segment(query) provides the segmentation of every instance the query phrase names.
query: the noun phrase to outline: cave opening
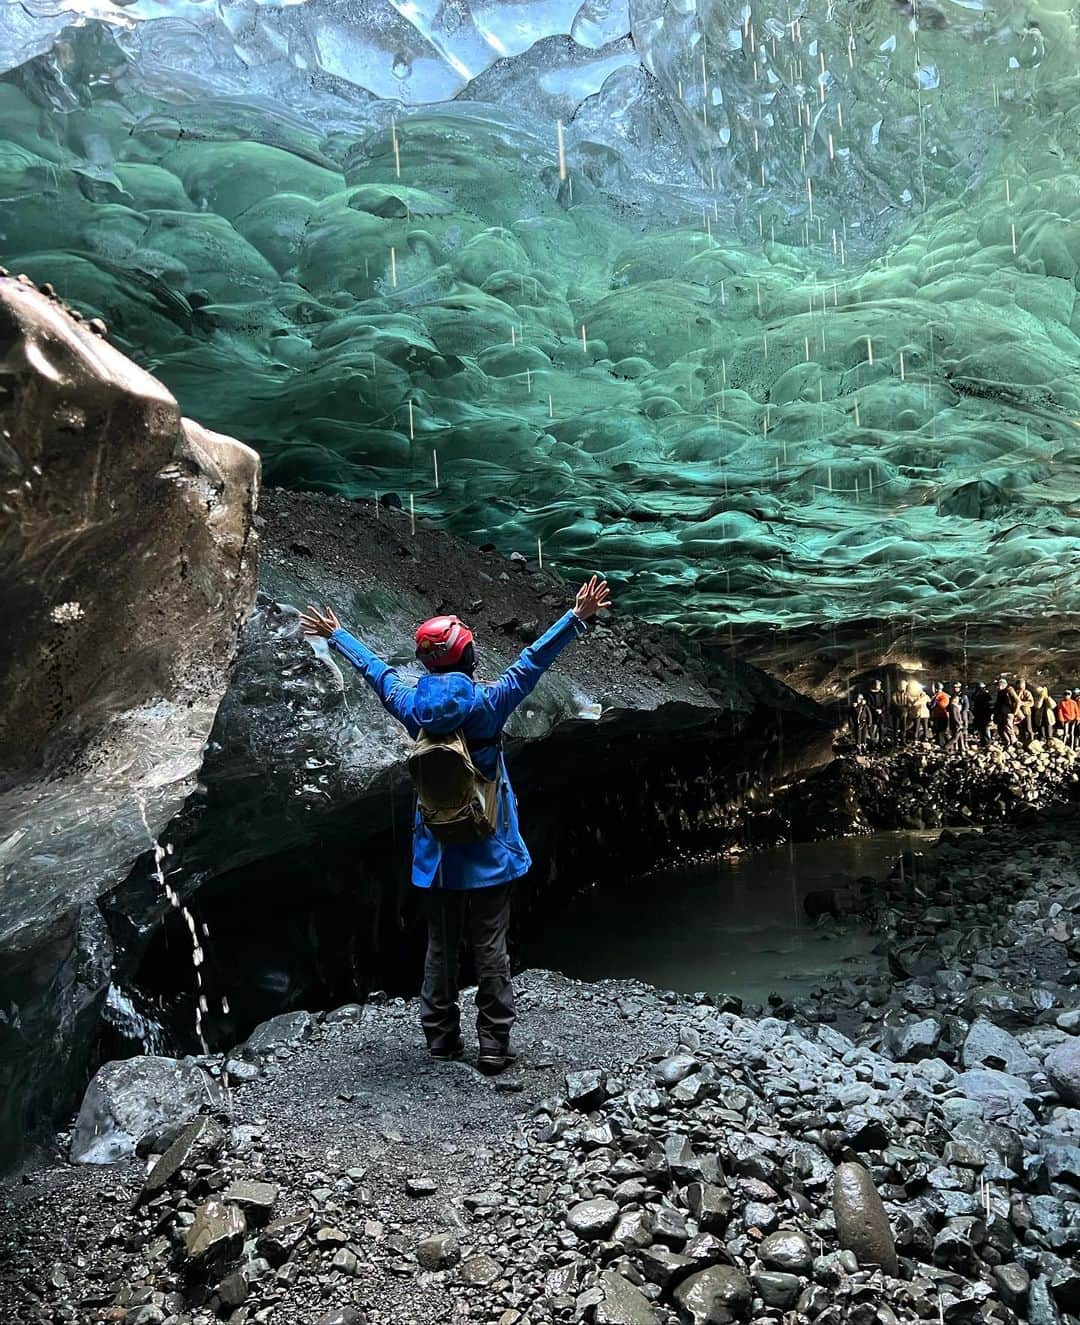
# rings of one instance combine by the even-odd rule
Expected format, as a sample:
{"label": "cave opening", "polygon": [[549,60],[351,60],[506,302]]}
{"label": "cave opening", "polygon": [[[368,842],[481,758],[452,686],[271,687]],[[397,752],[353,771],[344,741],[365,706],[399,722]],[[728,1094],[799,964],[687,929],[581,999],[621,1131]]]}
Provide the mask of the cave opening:
{"label": "cave opening", "polygon": [[[114,980],[139,1015],[107,1009],[101,1055],[144,1052],[148,1026],[176,1051],[199,1052],[194,1010],[201,988],[206,1002],[201,1026],[209,1048],[221,1051],[238,1044],[262,1019],[295,1009],[324,1010],[377,995],[408,997],[419,989],[424,941],[423,899],[409,881],[411,794],[399,780],[388,819],[393,826],[371,834],[355,811],[340,810],[321,818],[309,838],[200,882],[186,902],[204,958],[198,984],[192,962],[193,935],[183,911],[161,907],[151,856],[144,857],[104,906],[118,948]],[[677,716],[636,727],[635,721],[592,727],[590,743],[578,729],[518,749],[509,759],[534,868],[518,885],[511,948],[515,969],[543,949],[537,938],[576,900],[588,895],[618,906],[661,863],[775,844],[787,838],[791,826],[775,805],[771,789],[780,757],[818,734],[818,722],[791,720],[782,736],[774,715],[760,709],[734,723],[729,713],[680,730]],[[139,923],[153,912],[158,923]]]}

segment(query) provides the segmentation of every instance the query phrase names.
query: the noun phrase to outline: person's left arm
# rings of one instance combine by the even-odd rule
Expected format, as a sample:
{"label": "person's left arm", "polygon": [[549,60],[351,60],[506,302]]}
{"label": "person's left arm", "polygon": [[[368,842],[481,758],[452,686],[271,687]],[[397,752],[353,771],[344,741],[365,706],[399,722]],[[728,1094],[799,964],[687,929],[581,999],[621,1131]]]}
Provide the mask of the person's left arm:
{"label": "person's left arm", "polygon": [[579,591],[574,609],[563,616],[519,656],[487,690],[487,700],[501,728],[514,710],[533,690],[544,673],[569,644],[587,632],[586,621],[609,606],[610,598],[607,583],[594,575]]}
{"label": "person's left arm", "polygon": [[341,626],[340,622],[331,608],[324,608],[323,614],[310,607],[300,615],[305,634],[315,635],[326,639],[330,647],[351,663],[375,692],[385,709],[406,727],[413,725],[412,708],[413,687],[400,679],[396,670],[380,658],[362,642]]}

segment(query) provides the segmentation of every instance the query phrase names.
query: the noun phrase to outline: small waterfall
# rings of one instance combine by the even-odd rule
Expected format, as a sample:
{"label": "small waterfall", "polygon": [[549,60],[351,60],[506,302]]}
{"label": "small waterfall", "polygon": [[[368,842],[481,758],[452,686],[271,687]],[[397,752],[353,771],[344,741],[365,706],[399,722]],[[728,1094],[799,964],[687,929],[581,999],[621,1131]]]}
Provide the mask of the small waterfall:
{"label": "small waterfall", "polygon": [[[145,802],[140,795],[139,800],[140,813],[153,854],[153,874],[170,904],[182,914],[192,941],[192,958],[196,987],[195,1018],[195,1033],[204,1054],[210,1053],[203,1032],[203,1018],[209,1009],[204,986],[202,970],[205,958],[202,941],[209,938],[209,931],[205,924],[200,926],[191,911],[183,903],[179,895],[168,882],[163,865],[172,848],[162,846],[151,830],[147,816]],[[222,998],[222,1011],[227,1015],[229,1011],[227,1000]]]}
{"label": "small waterfall", "polygon": [[115,984],[110,984],[102,1014],[107,1024],[112,1027],[121,1038],[133,1044],[140,1044],[145,1054],[167,1054],[170,1048],[165,1030],[157,1020],[139,1010],[128,993]]}

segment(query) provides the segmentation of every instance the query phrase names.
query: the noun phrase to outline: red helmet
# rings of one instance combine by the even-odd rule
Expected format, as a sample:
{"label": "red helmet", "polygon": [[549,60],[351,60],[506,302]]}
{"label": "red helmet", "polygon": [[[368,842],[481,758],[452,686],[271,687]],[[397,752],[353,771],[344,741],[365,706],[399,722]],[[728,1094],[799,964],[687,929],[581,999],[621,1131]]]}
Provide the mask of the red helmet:
{"label": "red helmet", "polygon": [[450,667],[460,661],[467,647],[474,639],[473,632],[456,616],[439,616],[426,621],[416,630],[416,656],[430,670],[438,670]]}

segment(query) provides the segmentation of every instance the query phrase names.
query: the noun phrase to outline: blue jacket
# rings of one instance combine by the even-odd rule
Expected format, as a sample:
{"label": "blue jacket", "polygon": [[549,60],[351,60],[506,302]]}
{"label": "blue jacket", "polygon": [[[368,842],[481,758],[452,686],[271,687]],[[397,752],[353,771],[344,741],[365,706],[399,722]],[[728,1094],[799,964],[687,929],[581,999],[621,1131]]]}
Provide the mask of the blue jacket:
{"label": "blue jacket", "polygon": [[[330,635],[329,644],[358,669],[388,711],[415,738],[423,728],[435,734],[461,729],[467,742],[496,742],[510,716],[568,644],[587,631],[585,623],[569,611],[532,645],[492,684],[476,683],[462,673],[426,674],[415,685],[401,679],[397,672],[343,628]],[[412,882],[421,889],[433,886],[459,890],[496,886],[525,875],[532,862],[519,829],[516,800],[503,766],[497,828],[493,837],[471,844],[441,844],[424,825],[418,810],[414,822]],[[479,772],[490,780],[496,776],[501,753],[495,743],[478,748],[472,753]]]}

